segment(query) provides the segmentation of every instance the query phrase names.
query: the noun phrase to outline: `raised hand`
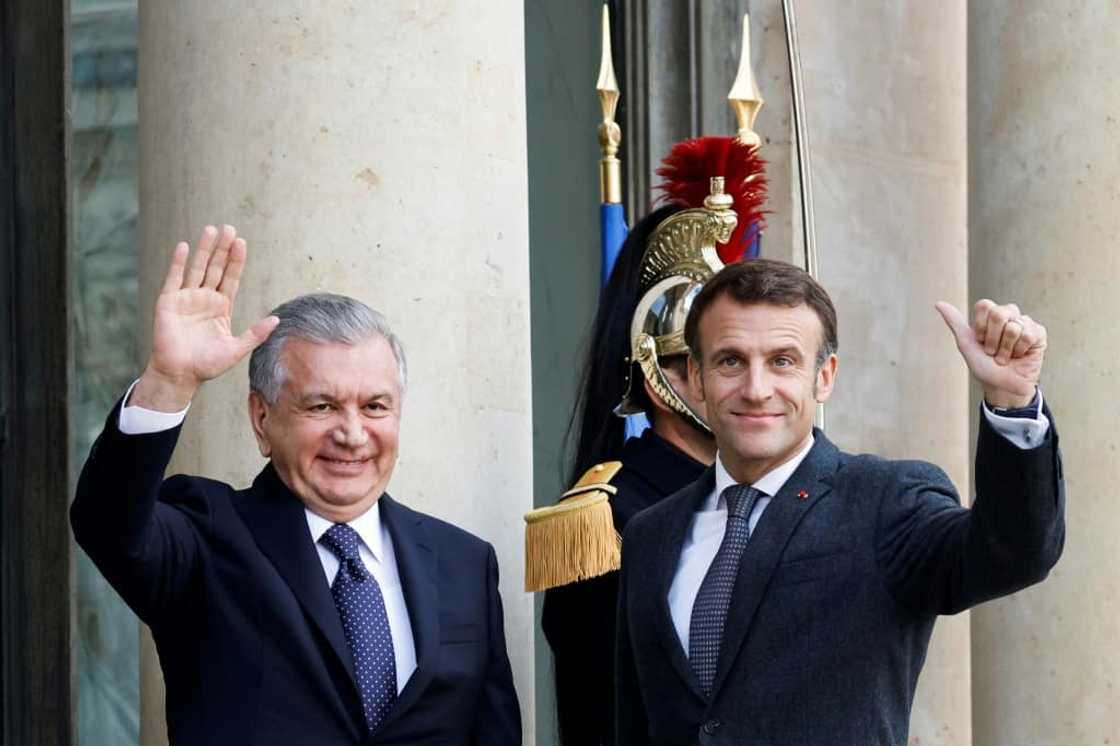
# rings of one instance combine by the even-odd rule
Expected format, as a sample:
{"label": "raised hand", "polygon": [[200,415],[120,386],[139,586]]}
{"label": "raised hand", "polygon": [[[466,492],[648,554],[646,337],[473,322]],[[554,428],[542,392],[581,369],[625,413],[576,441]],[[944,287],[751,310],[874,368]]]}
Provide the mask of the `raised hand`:
{"label": "raised hand", "polygon": [[984,298],[975,304],[972,326],[952,304],[941,302],[934,305],[954,335],[959,350],[974,377],[982,384],[986,401],[992,406],[1006,408],[1027,406],[1033,398],[1041,372],[1047,344],[1046,328],[1021,312],[1015,304],[999,305]]}
{"label": "raised hand", "polygon": [[155,307],[152,352],[145,370],[128,403],[159,411],[177,411],[186,407],[194,393],[201,384],[224,373],[265,340],[278,323],[278,319],[272,315],[259,321],[238,337],[232,334],[231,315],[247,253],[246,245],[232,226],[224,226],[220,232],[208,225],[203,231],[188,270],[189,246],[183,241],[175,247],[171,264]]}

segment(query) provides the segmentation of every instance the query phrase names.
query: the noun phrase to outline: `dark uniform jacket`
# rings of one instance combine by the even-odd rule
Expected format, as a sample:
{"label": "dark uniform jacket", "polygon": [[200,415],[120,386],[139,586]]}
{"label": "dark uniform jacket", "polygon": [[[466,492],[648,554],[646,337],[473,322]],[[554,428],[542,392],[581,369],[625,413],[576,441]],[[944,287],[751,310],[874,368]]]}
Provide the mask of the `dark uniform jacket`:
{"label": "dark uniform jacket", "polygon": [[[544,634],[554,654],[558,722],[564,746],[596,746],[613,743],[613,723],[614,649],[617,607],[618,572],[612,572],[599,577],[551,589],[545,593],[542,621]],[[610,499],[615,525],[620,534],[633,516],[698,478],[706,467],[648,429],[641,436],[626,441],[620,459],[624,466],[610,483],[619,491]]]}
{"label": "dark uniform jacket", "polygon": [[995,432],[982,416],[975,470],[977,496],[971,510],[962,508],[952,483],[938,467],[919,461],[893,461],[841,452],[818,431],[812,450],[767,507],[746,546],[734,586],[711,695],[702,694],[670,617],[667,597],[691,518],[715,485],[713,472],[634,518],[624,535],[619,608],[617,682],[619,746],[742,746],[905,746],[914,692],[936,615],[952,614],[1042,580],[1058,559],[1064,543],[1064,492],[1056,429],[1038,447],[1023,451]]}

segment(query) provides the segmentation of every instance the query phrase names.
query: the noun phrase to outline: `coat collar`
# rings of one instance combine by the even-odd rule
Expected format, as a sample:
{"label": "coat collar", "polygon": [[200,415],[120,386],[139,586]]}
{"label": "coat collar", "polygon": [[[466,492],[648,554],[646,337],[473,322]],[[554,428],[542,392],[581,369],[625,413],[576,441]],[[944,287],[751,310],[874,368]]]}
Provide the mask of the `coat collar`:
{"label": "coat collar", "polygon": [[839,465],[839,451],[820,430],[814,429],[815,442],[808,455],[773,498],[760,519],[742,555],[728,613],[728,619],[735,619],[734,624],[726,624],[712,690],[714,698],[727,676],[747,634],[770,579],[792,534],[804,516],[832,489],[831,480]]}
{"label": "coat collar", "polygon": [[708,467],[700,477],[670,500],[675,504],[665,517],[666,525],[658,534],[666,538],[660,545],[655,562],[656,601],[657,609],[653,616],[658,635],[671,663],[688,687],[702,701],[703,695],[698,682],[692,672],[686,653],[683,649],[673,624],[668,599],[669,592],[679,561],[684,540],[694,515],[700,509],[715,485],[714,468]]}
{"label": "coat collar", "polygon": [[[339,616],[316,549],[312,541],[303,503],[282,482],[270,463],[258,475],[252,486],[235,505],[262,552],[271,562],[305,611],[311,622],[326,640],[333,658],[347,673],[352,689],[341,701],[358,701],[352,659]],[[352,720],[351,714],[346,714],[347,721]]]}
{"label": "coat collar", "polygon": [[438,548],[428,533],[427,517],[397,502],[386,493],[380,498],[381,516],[391,536],[416,648],[417,668],[406,683],[389,715],[382,724],[382,729],[388,726],[413,705],[429,685],[438,662],[440,644],[439,627]]}

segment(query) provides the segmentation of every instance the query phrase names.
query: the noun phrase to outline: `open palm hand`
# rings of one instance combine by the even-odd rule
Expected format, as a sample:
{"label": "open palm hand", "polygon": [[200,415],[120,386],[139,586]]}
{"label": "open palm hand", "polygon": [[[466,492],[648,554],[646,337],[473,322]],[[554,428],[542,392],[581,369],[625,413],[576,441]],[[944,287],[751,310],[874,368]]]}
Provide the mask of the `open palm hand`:
{"label": "open palm hand", "polygon": [[152,353],[140,384],[134,392],[134,398],[168,406],[184,404],[201,384],[222,374],[267,338],[278,322],[274,316],[266,317],[239,336],[233,335],[231,316],[247,254],[246,245],[232,226],[225,226],[220,232],[209,225],[203,232],[188,271],[189,246],[184,242],[176,246],[170,267],[155,308]]}

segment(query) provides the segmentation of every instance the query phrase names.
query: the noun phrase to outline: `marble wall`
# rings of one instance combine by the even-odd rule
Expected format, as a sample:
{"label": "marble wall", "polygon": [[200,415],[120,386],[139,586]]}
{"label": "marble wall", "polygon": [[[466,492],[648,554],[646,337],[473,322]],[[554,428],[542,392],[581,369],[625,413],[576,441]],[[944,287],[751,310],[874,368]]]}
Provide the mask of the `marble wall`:
{"label": "marble wall", "polygon": [[1120,744],[1120,710],[1116,705],[1120,682],[1118,536],[1120,513],[1114,506],[1118,450],[1116,391],[1120,266],[1117,238],[1120,233],[1120,116],[1116,112],[1120,89],[1115,50],[1120,39],[1120,5],[1104,0],[1065,4],[1030,4],[994,0],[969,4],[970,277],[973,295],[1013,300],[1048,327],[1049,345],[1041,386],[1061,432],[1067,492],[1065,553],[1045,584],[981,607],[973,613],[973,689],[976,743],[994,746]]}

